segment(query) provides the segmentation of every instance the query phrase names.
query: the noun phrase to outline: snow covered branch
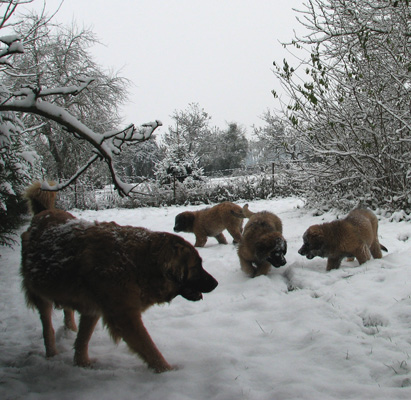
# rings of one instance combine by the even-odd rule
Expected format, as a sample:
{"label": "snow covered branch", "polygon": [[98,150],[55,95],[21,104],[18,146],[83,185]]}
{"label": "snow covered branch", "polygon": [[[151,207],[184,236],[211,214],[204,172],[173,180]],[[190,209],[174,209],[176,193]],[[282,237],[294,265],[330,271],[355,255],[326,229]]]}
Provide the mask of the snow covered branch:
{"label": "snow covered branch", "polygon": [[135,192],[135,185],[130,185],[121,181],[117,175],[113,163],[113,156],[118,155],[121,151],[121,147],[126,143],[133,143],[142,142],[149,139],[156,128],[162,125],[160,121],[156,121],[144,124],[137,129],[133,124],[122,130],[98,133],[89,128],[72,115],[65,109],[42,99],[46,96],[55,95],[76,95],[86,88],[92,81],[92,79],[82,78],[79,85],[75,86],[50,89],[42,89],[27,87],[20,89],[14,93],[10,93],[7,99],[0,104],[0,111],[8,111],[30,113],[38,115],[54,121],[65,128],[66,131],[88,142],[94,147],[96,154],[66,182],[46,189],[51,190],[59,190],[65,187],[79,176],[92,164],[99,159],[103,160],[107,163],[112,178],[116,188],[121,195],[128,195]]}
{"label": "snow covered branch", "polygon": [[0,37],[0,41],[6,46],[4,48],[0,48],[0,64],[7,65],[11,66],[8,56],[20,53],[24,53],[24,50],[22,42],[18,35],[11,35],[7,36]]}

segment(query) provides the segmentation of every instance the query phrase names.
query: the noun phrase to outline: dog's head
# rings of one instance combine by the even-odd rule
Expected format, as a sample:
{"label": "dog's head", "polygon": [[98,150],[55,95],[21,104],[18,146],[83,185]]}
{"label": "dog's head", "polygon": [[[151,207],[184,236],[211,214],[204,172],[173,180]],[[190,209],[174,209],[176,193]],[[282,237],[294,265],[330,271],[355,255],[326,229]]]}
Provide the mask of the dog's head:
{"label": "dog's head", "polygon": [[197,251],[192,245],[176,235],[173,235],[172,241],[168,243],[167,255],[165,255],[164,270],[165,277],[173,284],[175,295],[180,295],[188,300],[197,301],[203,298],[202,293],[208,293],[215,289],[218,284],[217,280],[203,269],[202,264],[202,260]]}
{"label": "dog's head", "polygon": [[192,232],[193,230],[194,221],[195,217],[193,213],[189,211],[187,211],[177,215],[175,218],[175,222],[174,231],[177,232]]}
{"label": "dog's head", "polygon": [[324,245],[325,240],[324,236],[323,231],[319,225],[313,225],[308,228],[305,232],[303,236],[303,246],[299,249],[298,253],[303,256],[307,256],[307,259],[312,259],[317,256],[320,257],[326,257],[325,250],[325,243]]}
{"label": "dog's head", "polygon": [[279,232],[273,232],[275,233],[270,233],[263,236],[257,241],[255,245],[256,251],[256,255],[257,259],[262,261],[265,260],[267,261],[275,267],[278,268],[286,264],[285,254],[287,253],[287,244],[285,240]]}

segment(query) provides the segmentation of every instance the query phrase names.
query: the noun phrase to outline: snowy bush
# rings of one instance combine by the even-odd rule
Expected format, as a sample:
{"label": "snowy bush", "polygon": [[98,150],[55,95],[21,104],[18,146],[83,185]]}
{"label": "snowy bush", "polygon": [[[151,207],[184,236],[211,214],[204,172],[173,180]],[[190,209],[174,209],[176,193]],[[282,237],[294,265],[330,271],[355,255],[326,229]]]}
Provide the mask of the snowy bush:
{"label": "snowy bush", "polygon": [[371,206],[383,206],[394,210],[405,209],[409,214],[411,205],[411,166],[410,162],[411,146],[411,101],[410,90],[411,52],[409,26],[410,5],[408,1],[341,0],[337,2],[328,0],[319,0],[302,5],[300,22],[310,33],[303,37],[297,37],[289,43],[291,52],[296,57],[279,64],[274,63],[276,77],[280,80],[288,95],[280,99],[284,114],[295,133],[294,138],[306,160],[316,161],[305,166],[306,179],[312,180],[314,188],[309,193],[312,200],[345,206],[362,202]]}
{"label": "snowy bush", "polygon": [[25,210],[25,205],[21,198],[20,194],[30,181],[30,174],[36,169],[38,156],[28,146],[24,141],[22,135],[23,126],[21,122],[14,113],[6,112],[0,112],[0,246],[4,245],[11,246],[15,241],[15,237],[14,232],[20,221],[20,216]]}
{"label": "snowy bush", "polygon": [[155,165],[154,172],[155,175],[160,184],[170,184],[176,181],[183,182],[189,178],[192,180],[201,180],[203,176],[203,170],[199,165],[199,159],[194,152],[190,151],[188,142],[184,137],[178,134],[168,136],[169,143],[166,148],[164,158]]}

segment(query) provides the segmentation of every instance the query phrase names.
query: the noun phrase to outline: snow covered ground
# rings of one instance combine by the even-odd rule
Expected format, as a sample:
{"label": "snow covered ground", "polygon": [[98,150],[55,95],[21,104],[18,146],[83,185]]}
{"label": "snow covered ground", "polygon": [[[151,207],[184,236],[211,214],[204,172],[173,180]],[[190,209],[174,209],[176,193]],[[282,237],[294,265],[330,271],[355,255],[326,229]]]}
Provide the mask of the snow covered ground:
{"label": "snow covered ground", "polygon": [[[121,342],[117,347],[99,322],[90,343],[90,356],[97,360],[90,370],[72,366],[74,334],[63,330],[61,311],[55,311],[54,318],[60,354],[52,359],[45,359],[40,322],[36,313],[26,307],[19,278],[20,248],[0,248],[0,399],[85,399],[89,400],[122,399],[180,400],[207,399],[235,400],[248,399],[268,400],[291,399],[411,399],[411,222],[392,222],[386,217],[380,217],[380,240],[389,250],[381,260],[372,260],[359,267],[357,262],[343,262],[341,269],[326,273],[324,259],[308,260],[296,253],[302,243],[302,234],[309,225],[334,219],[337,215],[330,213],[319,217],[303,207],[301,199],[289,199],[249,202],[252,211],[269,210],[280,216],[284,225],[284,235],[288,242],[287,264],[279,269],[272,269],[269,275],[250,279],[241,272],[234,244],[220,245],[210,237],[205,248],[199,249],[205,267],[219,282],[219,286],[200,302],[190,302],[180,297],[163,306],[154,306],[144,314],[144,322],[153,339],[169,363],[179,366],[179,370],[155,375]],[[81,211],[74,214],[88,220],[114,220],[119,223],[172,232],[175,215],[183,210],[202,207],[170,207],[127,210]],[[194,244],[194,234],[181,234],[186,239]]]}

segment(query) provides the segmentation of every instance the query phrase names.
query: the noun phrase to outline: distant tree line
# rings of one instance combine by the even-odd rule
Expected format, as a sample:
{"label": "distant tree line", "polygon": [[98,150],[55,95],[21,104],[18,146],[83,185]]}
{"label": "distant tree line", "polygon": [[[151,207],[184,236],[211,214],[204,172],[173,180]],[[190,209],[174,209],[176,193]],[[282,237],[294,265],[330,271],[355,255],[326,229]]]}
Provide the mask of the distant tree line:
{"label": "distant tree line", "polygon": [[175,110],[172,116],[173,125],[168,127],[168,132],[156,141],[150,141],[130,150],[126,149],[122,154],[118,162],[121,167],[123,178],[133,181],[138,181],[146,177],[157,179],[161,183],[167,184],[175,177],[181,182],[188,178],[200,180],[202,176],[229,175],[233,170],[252,165],[277,162],[300,157],[295,145],[290,143],[287,138],[286,125],[269,111],[265,112],[261,118],[263,125],[254,128],[249,136],[246,130],[240,123],[234,122],[228,123],[225,129],[220,128],[212,125],[212,117],[197,103],[190,103],[185,110]]}

